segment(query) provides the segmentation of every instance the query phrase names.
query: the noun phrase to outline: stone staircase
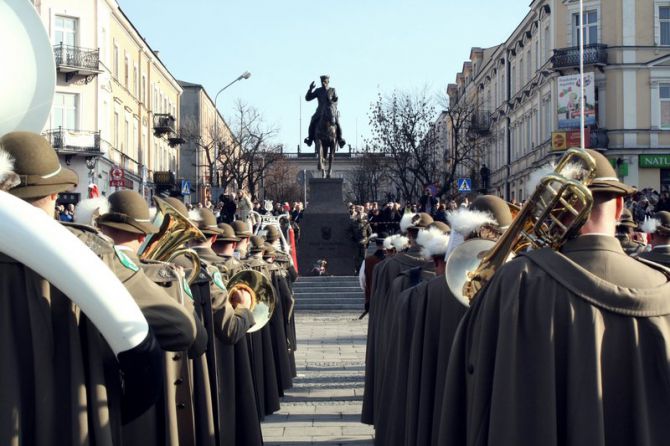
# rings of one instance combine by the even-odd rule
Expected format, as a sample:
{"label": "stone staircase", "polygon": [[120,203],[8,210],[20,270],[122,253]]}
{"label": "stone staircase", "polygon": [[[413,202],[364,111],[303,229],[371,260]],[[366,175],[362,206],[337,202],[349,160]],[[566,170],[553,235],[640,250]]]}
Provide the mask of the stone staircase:
{"label": "stone staircase", "polygon": [[357,276],[325,276],[319,277],[307,276],[298,278],[293,287],[296,302],[295,307],[297,311],[305,310],[312,311],[326,310],[353,311],[363,311],[364,303],[364,294],[360,287]]}

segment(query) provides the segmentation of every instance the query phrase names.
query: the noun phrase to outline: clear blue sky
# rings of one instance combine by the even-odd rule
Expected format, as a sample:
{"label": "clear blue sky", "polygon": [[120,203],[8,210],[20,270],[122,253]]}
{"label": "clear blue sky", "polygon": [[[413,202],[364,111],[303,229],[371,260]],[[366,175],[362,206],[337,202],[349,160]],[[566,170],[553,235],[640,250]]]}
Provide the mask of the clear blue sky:
{"label": "clear blue sky", "polygon": [[304,95],[311,80],[319,84],[319,74],[329,74],[340,98],[341,122],[347,142],[355,146],[357,126],[359,147],[368,133],[368,111],[378,92],[387,93],[396,88],[416,92],[425,87],[435,94],[446,89],[447,83],[452,83],[473,46],[488,47],[503,42],[527,13],[529,0],[471,0],[458,2],[451,0],[336,0],[331,2],[296,0],[190,0],[136,1],[118,0],[121,7],[177,79],[203,84],[212,97],[221,88],[247,69],[252,78],[236,83],[219,96],[218,107],[228,120],[237,98],[259,109],[268,123],[280,128],[277,143],[283,143],[287,151],[296,151],[300,133],[300,103],[302,103],[302,138],[306,135],[309,119],[316,107],[316,102],[304,102]]}

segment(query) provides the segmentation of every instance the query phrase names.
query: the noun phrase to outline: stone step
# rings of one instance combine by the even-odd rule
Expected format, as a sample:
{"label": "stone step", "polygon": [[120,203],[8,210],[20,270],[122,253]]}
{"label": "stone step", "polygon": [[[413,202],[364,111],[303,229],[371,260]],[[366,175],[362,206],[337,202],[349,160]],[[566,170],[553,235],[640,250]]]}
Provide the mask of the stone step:
{"label": "stone step", "polygon": [[358,282],[358,276],[301,276],[297,279],[296,284],[305,283],[321,283],[344,282]]}
{"label": "stone step", "polygon": [[346,293],[338,293],[330,292],[324,291],[326,292],[314,293],[294,293],[296,300],[308,298],[324,300],[332,299],[334,300],[343,299],[362,299],[364,295],[362,292]]}
{"label": "stone step", "polygon": [[319,304],[310,304],[300,305],[296,304],[295,311],[323,311],[340,310],[345,311],[345,310],[357,312],[358,311],[363,312],[363,305],[362,303],[358,305],[330,303],[323,303]]}
{"label": "stone step", "polygon": [[315,293],[329,292],[336,293],[362,293],[360,286],[303,286],[294,288],[294,292],[302,294]]}

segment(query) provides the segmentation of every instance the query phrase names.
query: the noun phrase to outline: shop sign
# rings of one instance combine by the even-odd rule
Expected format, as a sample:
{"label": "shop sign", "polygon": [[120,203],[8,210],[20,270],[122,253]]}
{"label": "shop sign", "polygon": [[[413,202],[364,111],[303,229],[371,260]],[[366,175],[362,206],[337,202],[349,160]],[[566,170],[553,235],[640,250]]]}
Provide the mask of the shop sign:
{"label": "shop sign", "polygon": [[[566,131],[552,132],[552,150],[556,151],[565,150],[575,147],[581,147],[581,136],[579,130],[572,130],[570,131]],[[585,148],[590,148],[590,129],[586,128],[585,131]]]}
{"label": "shop sign", "polygon": [[639,156],[639,168],[670,168],[670,154],[648,155],[643,154]]}

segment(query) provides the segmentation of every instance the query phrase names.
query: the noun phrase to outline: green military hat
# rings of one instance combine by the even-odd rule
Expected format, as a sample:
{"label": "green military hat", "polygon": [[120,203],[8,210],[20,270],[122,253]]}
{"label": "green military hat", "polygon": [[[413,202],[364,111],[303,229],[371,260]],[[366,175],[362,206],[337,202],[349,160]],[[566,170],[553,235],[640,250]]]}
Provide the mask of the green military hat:
{"label": "green military hat", "polygon": [[217,225],[215,216],[208,208],[201,208],[192,211],[188,214],[191,220],[205,236],[220,236],[223,232]]}
{"label": "green military hat", "polygon": [[78,184],[78,175],[72,170],[60,165],[57,153],[45,138],[37,134],[30,132],[17,131],[8,133],[0,139],[0,148],[14,160],[14,172],[19,176],[20,182],[17,186],[9,190],[11,194],[24,199],[42,198],[54,193],[60,193],[71,189]]}
{"label": "green military hat", "polygon": [[410,224],[408,229],[425,229],[434,222],[433,218],[427,213],[421,212],[423,213],[418,213],[413,216]]}
{"label": "green military hat", "polygon": [[226,223],[218,223],[218,227],[221,231],[221,235],[217,236],[217,241],[226,242],[238,242],[241,238],[237,237],[235,231],[232,226]]}
{"label": "green military hat", "polygon": [[447,235],[450,234],[451,230],[450,226],[443,222],[439,221],[434,221],[434,222],[428,225],[428,229],[433,228],[435,228],[441,231],[442,233]]}
{"label": "green military hat", "polygon": [[279,229],[275,226],[274,225],[270,225],[265,227],[266,233],[265,237],[267,241],[271,243],[279,239],[280,239],[280,233]]}
{"label": "green military hat", "polygon": [[276,255],[276,251],[274,247],[269,243],[265,242],[263,246],[263,257],[275,257]]}
{"label": "green military hat", "polygon": [[620,182],[614,169],[608,159],[600,153],[591,149],[585,149],[594,160],[596,167],[595,177],[589,186],[592,193],[602,192],[609,193],[613,193],[619,195],[630,195],[636,192],[635,188]]}
{"label": "green military hat", "polygon": [[636,223],[634,222],[632,214],[630,210],[624,208],[622,212],[621,216],[617,224],[620,226],[629,227],[634,229],[638,227]]}
{"label": "green military hat", "polygon": [[249,250],[251,254],[255,253],[262,252],[264,247],[265,241],[263,237],[255,235],[250,237],[250,248]]}
{"label": "green military hat", "polygon": [[185,204],[184,204],[182,200],[180,200],[175,197],[166,197],[168,198],[163,198],[163,199],[185,217],[188,218],[189,214],[188,210]]}
{"label": "green military hat", "polygon": [[470,209],[475,211],[488,212],[496,221],[499,228],[506,228],[511,225],[513,219],[511,211],[508,203],[499,197],[492,195],[483,195],[476,198],[471,204]]}
{"label": "green military hat", "polygon": [[253,236],[250,225],[246,221],[236,220],[232,222],[232,226],[234,230],[236,235],[241,238],[245,238]]}
{"label": "green military hat", "polygon": [[109,196],[109,211],[98,218],[97,224],[106,226],[132,233],[141,234],[150,234],[158,232],[158,228],[152,224],[148,206],[143,197],[137,192],[130,190],[124,190],[115,192]]}

